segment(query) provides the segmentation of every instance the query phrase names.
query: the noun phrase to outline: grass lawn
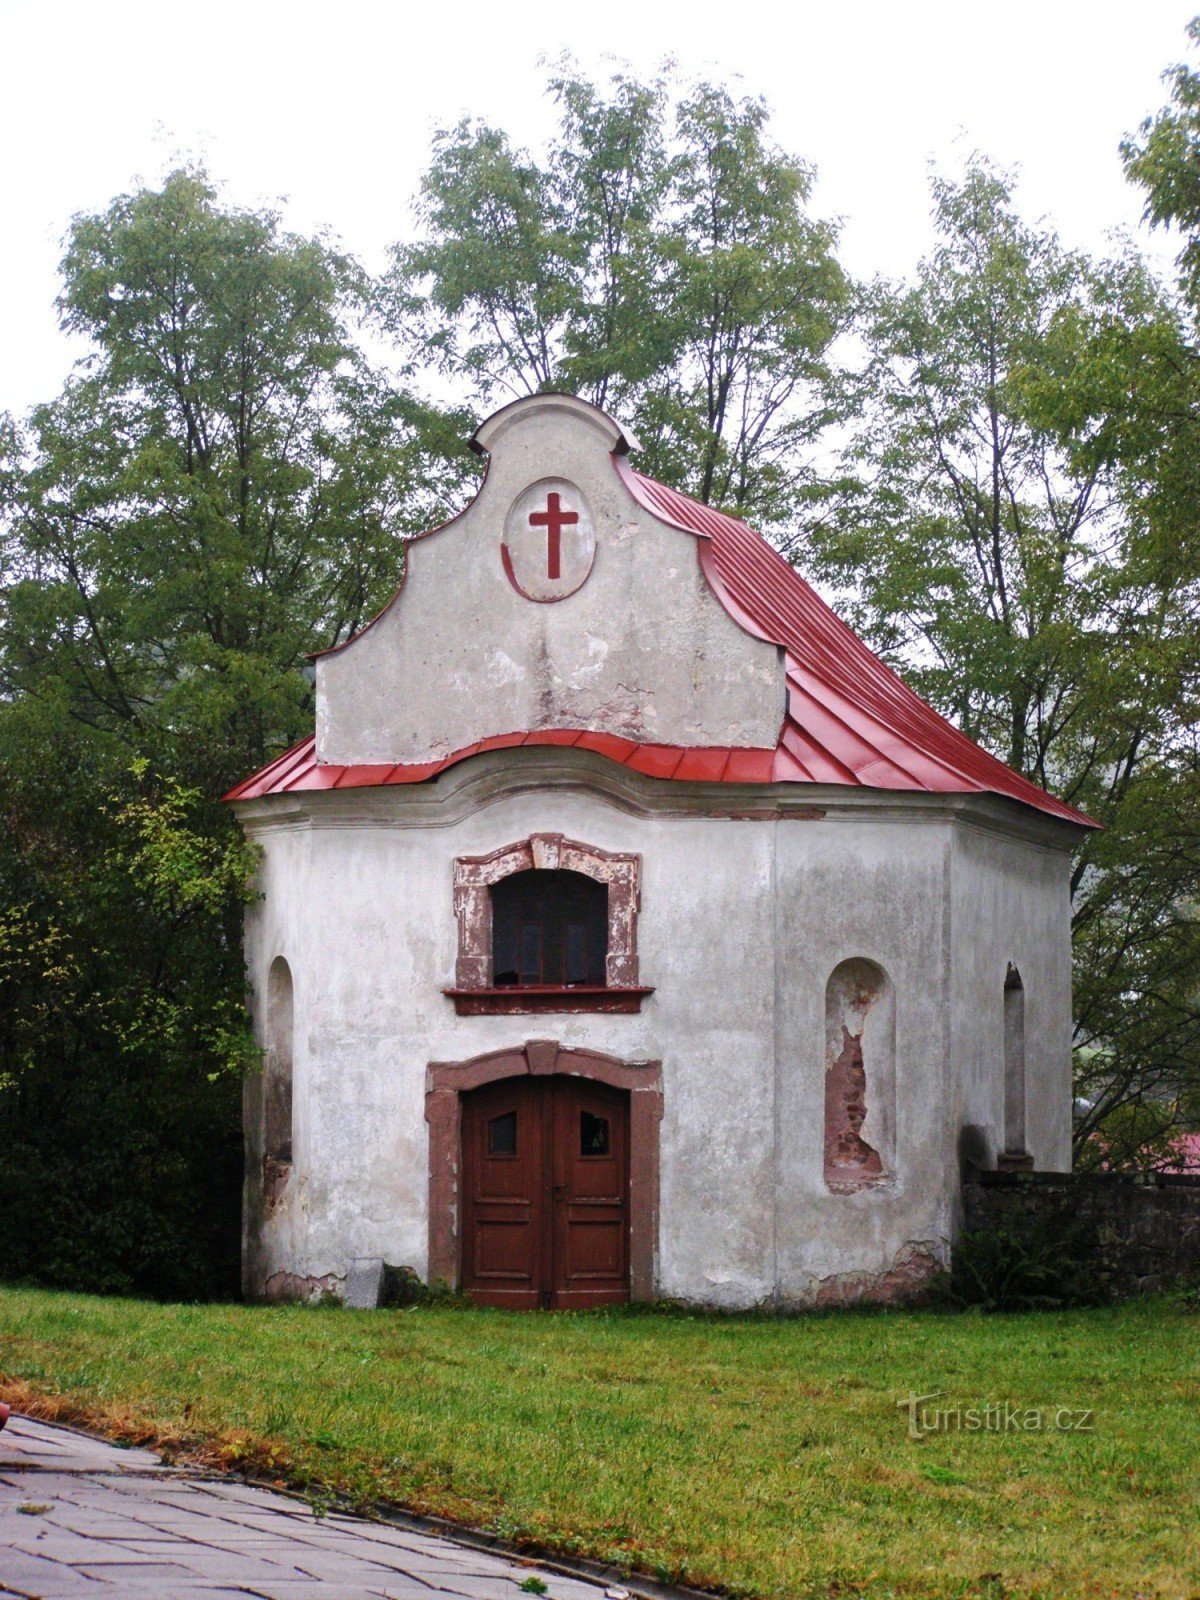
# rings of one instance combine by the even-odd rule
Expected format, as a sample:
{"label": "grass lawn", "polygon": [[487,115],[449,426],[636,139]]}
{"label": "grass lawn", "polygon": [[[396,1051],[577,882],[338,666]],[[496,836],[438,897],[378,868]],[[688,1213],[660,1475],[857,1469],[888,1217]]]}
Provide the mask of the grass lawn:
{"label": "grass lawn", "polygon": [[[45,1416],[88,1417],[129,1438],[158,1438],[307,1484],[468,1520],[507,1536],[620,1562],[657,1575],[759,1596],[1200,1596],[1200,1317],[1167,1300],[1080,1312],[988,1317],[929,1312],[825,1315],[782,1320],[620,1314],[530,1315],[442,1308],[366,1313],[329,1309],[169,1305],[0,1288],[0,1396]],[[898,1397],[946,1390],[933,1408],[1010,1402],[1053,1422],[1057,1408],[1093,1412],[1090,1429],[944,1431],[911,1440]]]}

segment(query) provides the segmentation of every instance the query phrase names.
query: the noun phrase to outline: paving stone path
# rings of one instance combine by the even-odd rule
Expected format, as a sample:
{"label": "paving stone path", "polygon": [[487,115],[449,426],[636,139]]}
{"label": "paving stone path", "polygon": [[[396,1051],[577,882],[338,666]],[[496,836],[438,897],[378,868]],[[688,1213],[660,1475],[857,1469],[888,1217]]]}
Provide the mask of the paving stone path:
{"label": "paving stone path", "polygon": [[107,1600],[253,1596],[265,1600],[486,1600],[523,1600],[522,1583],[536,1576],[546,1584],[546,1600],[622,1600],[626,1591],[549,1571],[412,1528],[371,1522],[339,1514],[317,1517],[305,1503],[265,1489],[164,1467],[149,1450],[123,1448],[76,1431],[14,1416],[0,1435],[0,1595],[55,1600]]}

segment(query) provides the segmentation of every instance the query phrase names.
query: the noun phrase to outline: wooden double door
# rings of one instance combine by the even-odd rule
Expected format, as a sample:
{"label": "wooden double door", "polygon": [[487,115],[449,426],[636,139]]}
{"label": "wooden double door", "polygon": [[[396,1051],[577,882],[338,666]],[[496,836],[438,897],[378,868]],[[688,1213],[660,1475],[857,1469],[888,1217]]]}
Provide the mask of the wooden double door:
{"label": "wooden double door", "polygon": [[520,1077],[493,1083],[462,1096],[463,1201],[462,1280],[464,1291],[478,1303],[517,1309],[586,1307],[629,1300],[629,1092],[570,1076]]}

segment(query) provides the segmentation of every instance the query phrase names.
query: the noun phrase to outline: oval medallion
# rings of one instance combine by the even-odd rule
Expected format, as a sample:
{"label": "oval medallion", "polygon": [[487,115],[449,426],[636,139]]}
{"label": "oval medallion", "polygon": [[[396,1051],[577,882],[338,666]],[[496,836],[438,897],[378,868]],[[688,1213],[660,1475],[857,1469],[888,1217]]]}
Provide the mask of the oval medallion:
{"label": "oval medallion", "polygon": [[588,578],[594,560],[596,543],[594,520],[585,498],[575,485],[563,479],[547,478],[530,485],[515,500],[506,517],[501,552],[505,572],[516,591],[533,601],[548,602],[563,599],[577,591]]}

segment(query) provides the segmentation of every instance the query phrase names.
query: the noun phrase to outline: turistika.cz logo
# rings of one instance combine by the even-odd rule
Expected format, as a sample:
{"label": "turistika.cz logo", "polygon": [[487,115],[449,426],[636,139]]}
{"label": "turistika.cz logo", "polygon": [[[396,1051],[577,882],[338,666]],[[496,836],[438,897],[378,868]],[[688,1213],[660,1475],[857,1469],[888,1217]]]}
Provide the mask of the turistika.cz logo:
{"label": "turistika.cz logo", "polygon": [[1008,1400],[987,1402],[969,1407],[960,1404],[938,1405],[934,1403],[945,1399],[949,1391],[936,1391],[920,1395],[913,1393],[896,1401],[897,1408],[908,1412],[908,1436],[915,1439],[938,1433],[1094,1432],[1094,1409],[1061,1406],[1031,1407]]}

